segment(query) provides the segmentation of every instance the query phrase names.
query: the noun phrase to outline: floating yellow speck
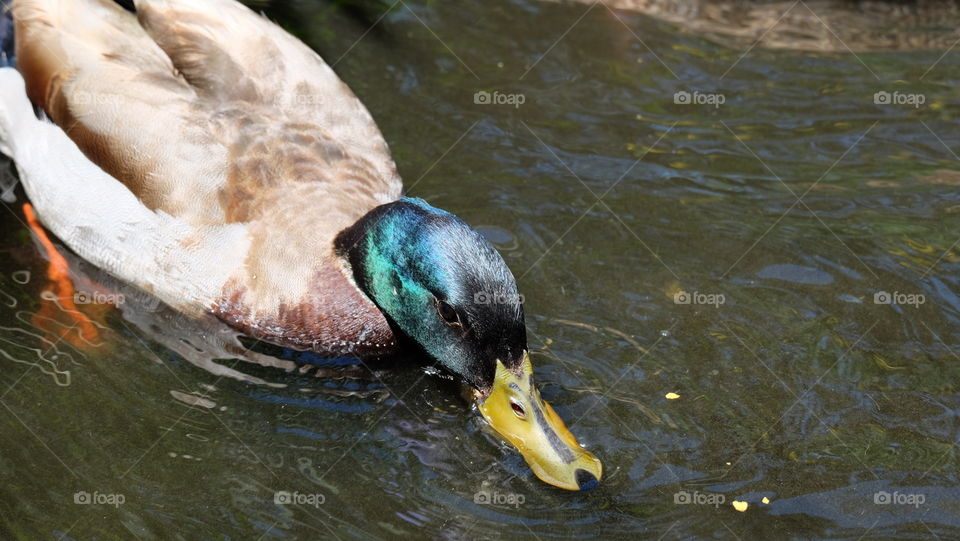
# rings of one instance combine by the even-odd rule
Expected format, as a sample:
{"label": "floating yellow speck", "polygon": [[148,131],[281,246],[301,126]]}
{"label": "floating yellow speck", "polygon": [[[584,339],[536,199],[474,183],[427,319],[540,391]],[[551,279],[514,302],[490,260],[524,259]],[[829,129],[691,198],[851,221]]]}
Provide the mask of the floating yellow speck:
{"label": "floating yellow speck", "polygon": [[763,497],[761,501],[762,501],[763,504],[769,504],[770,500],[766,497]]}
{"label": "floating yellow speck", "polygon": [[669,400],[672,400],[680,398],[680,395],[676,393],[672,392],[669,392],[665,394],[665,398]]}
{"label": "floating yellow speck", "polygon": [[732,503],[734,509],[740,512],[745,512],[748,508],[748,502],[734,500]]}

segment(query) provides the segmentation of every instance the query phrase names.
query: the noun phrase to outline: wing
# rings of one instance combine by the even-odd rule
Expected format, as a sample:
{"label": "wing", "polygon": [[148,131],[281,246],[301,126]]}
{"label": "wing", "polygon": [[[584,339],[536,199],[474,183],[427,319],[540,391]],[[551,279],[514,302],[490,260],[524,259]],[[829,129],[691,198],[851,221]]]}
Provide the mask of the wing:
{"label": "wing", "polygon": [[76,252],[99,267],[157,296],[172,306],[187,313],[202,313],[217,301],[226,283],[244,267],[250,243],[246,224],[223,224],[198,227],[189,225],[164,213],[150,211],[126,188],[88,159],[58,126],[36,118],[25,94],[22,75],[12,68],[0,68],[0,149],[15,160],[24,187],[43,223]]}
{"label": "wing", "polygon": [[341,208],[350,207],[343,221],[400,196],[401,184],[386,144],[366,109],[317,54],[278,27],[232,0],[180,1],[149,0],[136,2],[136,16],[108,0],[16,0],[13,6],[18,35],[17,56],[31,99],[42,107],[90,159],[127,186],[150,209],[163,211],[194,224],[254,221],[285,205],[284,200],[294,194],[302,198],[304,184],[317,184],[311,191],[313,208],[329,206],[331,192]]}
{"label": "wing", "polygon": [[175,216],[208,216],[203,222],[217,222],[217,215],[210,216],[203,203],[216,196],[225,176],[226,148],[212,137],[201,119],[191,114],[196,108],[196,94],[186,81],[174,75],[175,69],[169,59],[139,26],[134,17],[110,1],[19,0],[14,3],[19,68],[27,81],[27,91],[32,101],[41,106],[93,162],[121,181],[151,210],[161,209]]}
{"label": "wing", "polygon": [[137,15],[147,33],[164,50],[178,70],[197,92],[213,101],[227,103],[234,101],[260,105],[295,120],[323,127],[329,138],[342,144],[353,153],[377,158],[384,178],[394,173],[388,149],[374,121],[364,106],[321,58],[303,43],[268,20],[233,0],[137,0]]}
{"label": "wing", "polygon": [[[330,343],[344,328],[363,323],[355,335],[389,335],[384,317],[355,287],[332,250],[332,237],[377,205],[398,199],[402,187],[386,144],[367,110],[315,53],[281,29],[232,0],[137,0],[135,15],[120,8],[110,0],[15,0],[13,9],[18,43],[17,57],[31,97],[62,128],[91,161],[124,184],[141,204],[158,216],[169,215],[205,240],[213,230],[242,231],[244,260],[234,268],[213,310],[225,319],[253,331],[271,325],[299,333],[293,344]],[[211,252],[199,250],[182,256],[199,260]],[[161,252],[175,248],[157,242],[151,249]],[[189,260],[169,262],[187,268]]]}

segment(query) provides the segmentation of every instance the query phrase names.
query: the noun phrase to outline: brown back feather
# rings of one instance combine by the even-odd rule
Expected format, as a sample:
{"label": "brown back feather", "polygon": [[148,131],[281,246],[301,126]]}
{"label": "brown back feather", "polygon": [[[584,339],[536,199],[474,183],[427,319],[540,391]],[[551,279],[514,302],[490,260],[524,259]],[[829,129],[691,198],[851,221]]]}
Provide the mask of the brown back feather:
{"label": "brown back feather", "polygon": [[383,318],[366,298],[356,293],[332,251],[332,238],[373,207],[400,197],[401,183],[383,137],[363,105],[313,51],[265,19],[232,0],[138,0],[136,17],[108,0],[14,0],[19,62],[31,99],[42,107],[94,163],[125,184],[145,204],[195,226],[243,222],[252,240],[245,264],[224,288],[223,301],[211,308],[224,318],[255,329],[271,323],[298,330],[298,344],[342,333],[369,337],[363,341],[384,344],[392,336]]}

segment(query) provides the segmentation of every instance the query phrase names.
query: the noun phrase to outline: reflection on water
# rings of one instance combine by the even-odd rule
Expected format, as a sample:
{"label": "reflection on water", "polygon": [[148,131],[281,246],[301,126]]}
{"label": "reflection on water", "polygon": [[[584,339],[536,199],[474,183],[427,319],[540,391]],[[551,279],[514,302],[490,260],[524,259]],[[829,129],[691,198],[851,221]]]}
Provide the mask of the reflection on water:
{"label": "reflection on water", "polygon": [[602,0],[603,4],[618,10],[634,11],[666,21],[692,34],[707,36],[727,46],[742,48],[759,45],[768,48],[818,52],[856,52],[898,50],[946,50],[952,48],[960,37],[960,7],[952,0],[922,0],[915,2],[808,0],[804,2],[790,1],[679,0]]}
{"label": "reflection on water", "polygon": [[[750,50],[716,29],[678,28],[645,15],[578,4],[520,1],[471,4],[405,2],[393,6],[369,34],[363,34],[391,3],[258,2],[259,7],[329,58],[379,121],[411,191],[477,225],[503,253],[525,296],[532,354],[543,392],[581,441],[605,461],[605,482],[593,492],[571,494],[546,486],[471,413],[458,385],[411,359],[367,365],[254,344],[214,320],[190,321],[63,252],[68,281],[43,241],[30,232],[20,199],[0,212],[0,435],[0,538],[394,538],[403,536],[452,539],[584,537],[621,538],[957,538],[960,531],[956,448],[960,437],[960,296],[960,201],[956,127],[959,59],[945,50],[822,55],[762,44]],[[474,102],[479,90],[525,96],[521,107]],[[896,40],[926,39],[904,24]],[[922,105],[895,98],[923,95]]]}

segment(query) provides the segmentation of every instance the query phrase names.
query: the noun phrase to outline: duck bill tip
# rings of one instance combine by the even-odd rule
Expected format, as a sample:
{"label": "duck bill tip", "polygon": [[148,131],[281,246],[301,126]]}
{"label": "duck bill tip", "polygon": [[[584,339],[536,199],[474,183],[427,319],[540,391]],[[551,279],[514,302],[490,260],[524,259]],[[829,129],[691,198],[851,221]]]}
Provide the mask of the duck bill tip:
{"label": "duck bill tip", "polygon": [[531,364],[527,352],[517,370],[510,370],[498,359],[494,381],[489,391],[479,396],[477,400],[480,413],[493,429],[515,447],[522,455],[535,475],[546,483],[568,490],[588,490],[598,486],[602,476],[602,462],[580,445],[559,416],[547,402],[543,401],[533,382]]}

